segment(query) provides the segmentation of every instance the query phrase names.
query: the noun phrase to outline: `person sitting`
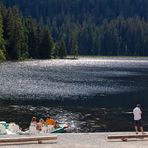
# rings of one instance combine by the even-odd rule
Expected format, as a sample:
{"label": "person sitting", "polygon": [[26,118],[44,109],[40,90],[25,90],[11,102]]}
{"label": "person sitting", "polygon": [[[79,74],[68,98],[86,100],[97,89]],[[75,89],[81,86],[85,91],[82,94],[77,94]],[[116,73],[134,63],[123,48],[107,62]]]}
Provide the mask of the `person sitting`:
{"label": "person sitting", "polygon": [[50,117],[49,115],[46,119],[46,123],[45,121],[46,125],[53,125],[54,128],[58,127],[57,126],[57,125],[56,121],[51,118]]}
{"label": "person sitting", "polygon": [[37,122],[36,117],[32,117],[32,119],[30,125],[31,126],[35,126],[36,127],[37,126]]}
{"label": "person sitting", "polygon": [[37,124],[37,130],[41,131],[43,126],[45,125],[45,123],[44,119],[41,118]]}

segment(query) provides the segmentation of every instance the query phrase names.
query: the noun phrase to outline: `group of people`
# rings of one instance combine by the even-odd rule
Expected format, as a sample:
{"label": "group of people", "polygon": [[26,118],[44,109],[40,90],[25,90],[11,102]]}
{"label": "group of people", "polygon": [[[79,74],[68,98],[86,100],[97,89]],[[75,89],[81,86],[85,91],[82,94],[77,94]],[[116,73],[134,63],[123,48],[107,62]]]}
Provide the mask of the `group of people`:
{"label": "group of people", "polygon": [[43,126],[47,125],[51,125],[55,128],[59,127],[58,126],[57,122],[53,119],[51,118],[50,117],[51,116],[48,116],[45,121],[42,117],[38,122],[36,117],[32,117],[31,123],[30,124],[31,126],[35,126],[37,130],[41,131]]}
{"label": "group of people", "polygon": [[[58,126],[58,123],[49,116],[48,115],[45,121],[42,117],[39,121],[40,122],[37,122],[37,118],[36,117],[32,117],[32,120],[30,125],[33,126],[35,126],[37,130],[41,131],[43,126],[47,125],[51,125],[55,128],[59,127]],[[135,108],[133,110],[134,119],[135,123],[135,130],[137,135],[139,130],[143,133],[141,134],[145,134],[144,131],[142,124],[142,116],[141,105],[139,104],[137,104]]]}

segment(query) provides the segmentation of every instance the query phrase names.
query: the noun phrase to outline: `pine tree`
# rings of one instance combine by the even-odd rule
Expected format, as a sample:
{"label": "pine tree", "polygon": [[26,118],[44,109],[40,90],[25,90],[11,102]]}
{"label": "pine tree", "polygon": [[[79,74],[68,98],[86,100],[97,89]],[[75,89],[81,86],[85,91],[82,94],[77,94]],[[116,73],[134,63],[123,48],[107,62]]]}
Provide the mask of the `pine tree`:
{"label": "pine tree", "polygon": [[21,59],[26,51],[25,47],[26,47],[25,45],[25,41],[24,28],[21,17],[20,17],[18,9],[15,7],[11,8],[13,9],[9,8],[8,12],[7,21],[7,38],[8,36],[7,41],[7,48],[8,58],[13,60],[17,60]]}
{"label": "pine tree", "polygon": [[2,17],[0,14],[0,60],[5,60],[6,58],[4,53],[5,51],[5,44],[3,36],[3,26]]}
{"label": "pine tree", "polygon": [[5,54],[4,54],[3,50],[0,49],[0,61],[2,61],[6,60]]}
{"label": "pine tree", "polygon": [[58,58],[59,47],[58,44],[54,44],[54,46],[52,52],[52,56],[54,59]]}
{"label": "pine tree", "polygon": [[39,54],[38,52],[40,41],[40,36],[41,32],[40,28],[34,20],[30,17],[25,20],[25,24],[27,39],[28,49],[29,55],[30,57],[35,59],[38,58]]}
{"label": "pine tree", "polygon": [[50,33],[49,29],[47,27],[46,26],[43,31],[43,35],[41,41],[39,55],[41,59],[50,59],[52,55],[52,51],[54,46],[53,40]]}
{"label": "pine tree", "polygon": [[2,16],[0,14],[0,49],[5,50],[5,42],[3,36],[3,31],[4,33],[3,28]]}
{"label": "pine tree", "polygon": [[74,59],[77,57],[78,57],[78,50],[77,37],[75,33],[73,34],[72,43],[72,47],[71,54],[73,55]]}
{"label": "pine tree", "polygon": [[62,38],[59,46],[59,58],[64,59],[62,58],[66,58],[67,54],[65,41],[64,38]]}

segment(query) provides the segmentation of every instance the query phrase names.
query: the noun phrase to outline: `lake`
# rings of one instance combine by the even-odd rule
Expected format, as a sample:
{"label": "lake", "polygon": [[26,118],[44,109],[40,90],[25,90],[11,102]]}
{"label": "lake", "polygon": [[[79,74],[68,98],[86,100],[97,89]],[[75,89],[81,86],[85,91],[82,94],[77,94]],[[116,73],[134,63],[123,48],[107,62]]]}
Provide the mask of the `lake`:
{"label": "lake", "polygon": [[5,62],[0,64],[0,120],[4,120],[8,122],[16,122],[24,129],[28,127],[32,116],[35,116],[39,118],[45,118],[48,114],[59,122],[67,122],[71,127],[68,132],[91,132],[114,131],[130,131],[134,130],[133,125],[133,118],[132,111],[135,105],[139,102],[142,106],[143,112],[143,124],[145,129],[148,130],[148,111],[147,107],[148,103],[148,58],[105,58],[81,58],[77,60],[63,59],[65,60],[37,60],[18,62]]}

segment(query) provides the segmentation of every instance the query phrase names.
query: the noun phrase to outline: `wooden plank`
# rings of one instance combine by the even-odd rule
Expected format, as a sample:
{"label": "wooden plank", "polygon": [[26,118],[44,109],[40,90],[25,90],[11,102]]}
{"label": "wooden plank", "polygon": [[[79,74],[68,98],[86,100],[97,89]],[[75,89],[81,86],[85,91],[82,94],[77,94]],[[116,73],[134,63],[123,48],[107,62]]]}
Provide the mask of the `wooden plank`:
{"label": "wooden plank", "polygon": [[111,139],[120,139],[127,138],[125,139],[130,138],[148,138],[148,135],[110,135],[106,138]]}
{"label": "wooden plank", "polygon": [[5,138],[0,138],[0,143],[4,143],[15,142],[27,142],[34,141],[38,141],[38,143],[42,143],[42,141],[49,140],[57,140],[57,136],[36,136],[32,137],[19,137]]}

